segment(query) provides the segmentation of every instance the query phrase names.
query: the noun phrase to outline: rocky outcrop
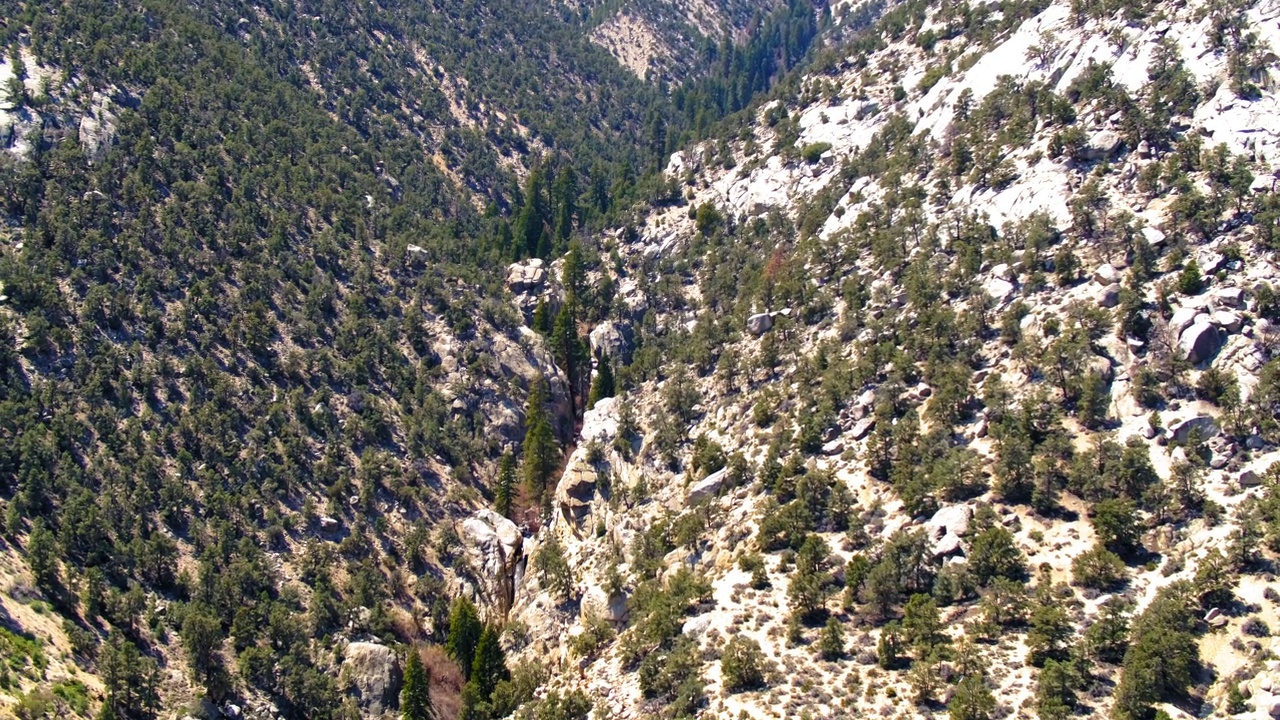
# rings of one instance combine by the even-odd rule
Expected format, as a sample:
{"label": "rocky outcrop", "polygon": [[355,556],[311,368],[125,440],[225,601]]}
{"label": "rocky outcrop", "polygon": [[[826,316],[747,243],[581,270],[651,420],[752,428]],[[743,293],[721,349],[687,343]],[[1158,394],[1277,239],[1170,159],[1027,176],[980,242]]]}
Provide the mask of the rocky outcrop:
{"label": "rocky outcrop", "polygon": [[1119,133],[1109,130],[1103,130],[1094,134],[1080,152],[1081,159],[1088,161],[1098,161],[1112,157],[1117,154],[1122,147],[1124,142],[1123,138]]}
{"label": "rocky outcrop", "polygon": [[399,699],[403,678],[401,665],[398,657],[392,649],[380,644],[368,642],[353,642],[346,647],[342,668],[342,675],[346,682],[348,693],[353,696],[363,718],[371,720],[394,717],[394,712],[399,706]]}
{"label": "rocky outcrop", "polygon": [[748,317],[746,321],[746,331],[755,336],[760,336],[772,329],[773,325],[773,316],[769,313],[758,313]]}
{"label": "rocky outcrop", "polygon": [[594,498],[598,476],[596,470],[583,460],[572,463],[564,472],[555,490],[555,499],[566,519],[575,522],[579,521],[589,513],[591,502]]}
{"label": "rocky outcrop", "polygon": [[1217,423],[1211,416],[1201,415],[1174,423],[1169,426],[1169,434],[1177,444],[1185,444],[1190,440],[1193,433],[1198,433],[1199,438],[1203,441],[1215,436],[1219,433],[1219,427]]}
{"label": "rocky outcrop", "polygon": [[584,621],[591,617],[595,617],[619,626],[626,622],[629,615],[628,600],[627,594],[621,591],[613,593],[598,585],[592,585],[585,590],[580,602],[580,615]]}
{"label": "rocky outcrop", "polygon": [[727,476],[727,468],[722,468],[695,483],[688,489],[687,504],[691,507],[707,501],[719,495],[724,486]]}
{"label": "rocky outcrop", "polygon": [[594,357],[599,358],[607,355],[611,361],[627,365],[631,362],[634,349],[635,335],[631,325],[627,323],[611,321],[605,321],[596,326],[589,335],[590,348]]}
{"label": "rocky outcrop", "polygon": [[106,155],[116,138],[117,117],[112,102],[100,92],[94,92],[90,106],[80,121],[78,128],[78,139],[90,163],[100,162]]}
{"label": "rocky outcrop", "polygon": [[966,505],[953,505],[941,508],[925,523],[925,527],[933,543],[935,555],[941,557],[955,554],[963,551],[962,537],[968,532],[973,515],[973,509]]}
{"label": "rocky outcrop", "polygon": [[541,288],[547,277],[547,272],[544,266],[544,261],[538,257],[526,261],[514,263],[508,267],[507,276],[507,285],[513,294],[521,294],[533,292]]}
{"label": "rocky outcrop", "polygon": [[1180,334],[1179,349],[1182,358],[1193,364],[1198,364],[1206,362],[1212,359],[1222,347],[1223,341],[1221,332],[1217,326],[1210,322],[1198,320]]}
{"label": "rocky outcrop", "polygon": [[523,559],[524,544],[522,533],[512,521],[488,509],[478,511],[460,524],[459,536],[470,561],[479,574],[481,599],[504,612],[511,605],[517,568]]}

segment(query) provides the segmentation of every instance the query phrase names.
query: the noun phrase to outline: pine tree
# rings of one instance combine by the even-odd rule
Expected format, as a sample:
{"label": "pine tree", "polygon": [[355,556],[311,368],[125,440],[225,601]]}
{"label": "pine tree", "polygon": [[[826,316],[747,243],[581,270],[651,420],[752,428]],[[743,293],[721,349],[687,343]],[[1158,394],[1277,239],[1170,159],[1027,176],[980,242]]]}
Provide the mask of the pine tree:
{"label": "pine tree", "polygon": [[481,697],[486,699],[490,697],[498,682],[510,679],[510,674],[505,663],[505,656],[499,642],[499,632],[491,625],[486,625],[480,636],[473,661],[470,678],[479,688]]}
{"label": "pine tree", "polygon": [[957,684],[951,700],[948,705],[950,720],[991,720],[996,708],[995,700],[981,675],[972,674],[965,677]]}
{"label": "pine tree", "polygon": [[547,384],[544,378],[539,377],[533,384],[528,400],[526,411],[526,433],[523,445],[523,461],[525,482],[531,491],[542,494],[557,464],[557,448],[550,420],[547,414],[546,407],[548,392]]}
{"label": "pine tree", "polygon": [[588,409],[592,408],[601,399],[613,397],[616,391],[614,376],[610,360],[607,353],[602,353],[598,365],[598,369],[591,388],[587,405]]}
{"label": "pine tree", "polygon": [[1038,679],[1036,698],[1037,712],[1041,720],[1064,720],[1072,715],[1076,704],[1075,684],[1076,678],[1070,663],[1056,661],[1051,659],[1046,661]]}
{"label": "pine tree", "polygon": [[494,505],[495,511],[504,516],[509,516],[513,502],[516,478],[515,457],[508,451],[502,457],[495,489]]}
{"label": "pine tree", "polygon": [[61,576],[57,557],[56,540],[43,519],[37,518],[29,535],[26,549],[28,562],[38,588],[51,599],[55,599],[61,590]]}
{"label": "pine tree", "polygon": [[538,576],[540,584],[555,595],[567,600],[571,595],[573,588],[573,576],[565,555],[564,549],[557,536],[552,534],[550,538],[539,548],[533,559],[534,569]]}
{"label": "pine tree", "polygon": [[838,619],[830,617],[819,636],[817,647],[819,654],[823,659],[832,661],[843,657],[845,650],[845,640],[842,625]]}
{"label": "pine tree", "polygon": [[551,324],[550,311],[545,299],[539,299],[534,311],[532,320],[531,329],[540,334],[546,337],[550,333],[552,328]]}
{"label": "pine tree", "polygon": [[403,686],[401,696],[401,720],[434,720],[435,712],[430,699],[430,674],[423,664],[417,649],[413,647],[409,654],[403,679]]}
{"label": "pine tree", "polygon": [[469,679],[478,643],[483,630],[474,605],[468,598],[460,597],[455,602],[449,618],[449,632],[446,649],[450,656],[459,664],[465,678]]}
{"label": "pine tree", "polygon": [[527,257],[540,257],[545,258],[550,254],[551,244],[546,232],[547,214],[544,187],[544,176],[542,168],[535,168],[529,176],[524,195],[525,204],[518,213],[515,230],[515,240]]}
{"label": "pine tree", "polygon": [[576,175],[571,166],[567,164],[561,168],[552,188],[552,199],[555,215],[555,234],[557,241],[562,243],[568,240],[572,232],[577,209],[578,184]]}

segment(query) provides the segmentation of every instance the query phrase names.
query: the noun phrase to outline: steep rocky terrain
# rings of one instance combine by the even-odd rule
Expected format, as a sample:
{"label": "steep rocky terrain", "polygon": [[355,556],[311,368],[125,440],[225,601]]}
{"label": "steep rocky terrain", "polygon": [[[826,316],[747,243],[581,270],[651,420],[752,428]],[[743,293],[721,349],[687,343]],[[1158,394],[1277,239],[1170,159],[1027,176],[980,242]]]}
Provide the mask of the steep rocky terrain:
{"label": "steep rocky terrain", "polygon": [[[639,336],[630,389],[586,412],[580,439],[556,490],[555,521],[530,541],[567,557],[574,586],[562,596],[546,589],[546,574],[523,572],[510,625],[528,657],[558,657],[559,682],[599,699],[615,717],[700,713],[718,717],[1004,716],[1058,716],[1044,686],[1071,664],[1068,709],[1134,718],[1153,703],[1175,716],[1272,712],[1275,661],[1267,630],[1278,621],[1269,537],[1276,466],[1277,332],[1274,173],[1280,167],[1275,48],[1280,47],[1280,6],[1264,2],[1110,7],[1065,3],[972,6],[900,4],[874,31],[829,56],[798,81],[799,93],[762,104],[724,138],[676,152],[666,173],[681,183],[684,202],[653,210],[633,230],[603,239],[616,285],[651,288],[622,297],[621,315],[591,335],[616,361],[624,337]],[[1100,648],[1109,621],[1133,622],[1165,594],[1187,614],[1199,659],[1185,680],[1135,698],[1140,637]],[[724,675],[745,637],[759,645],[763,678],[746,686]],[[1132,538],[1119,544],[1106,520],[1118,498]],[[1020,569],[992,571],[992,547],[1006,541]],[[989,710],[966,681],[976,673],[991,695]],[[872,581],[886,567],[924,580]],[[842,631],[838,651],[825,651],[831,621]],[[894,637],[903,659],[886,658],[886,637]],[[923,554],[901,567],[913,537]]]}
{"label": "steep rocky terrain", "polygon": [[0,329],[0,491],[5,509],[0,552],[0,700],[15,717],[391,717],[411,705],[415,654],[430,669],[430,697],[440,717],[870,717],[1271,716],[1280,710],[1280,595],[1273,567],[1280,544],[1280,210],[1279,5],[1273,2],[689,3],[440,3],[145,3],[142,11],[96,2],[94,16],[52,3],[7,3],[0,80]]}

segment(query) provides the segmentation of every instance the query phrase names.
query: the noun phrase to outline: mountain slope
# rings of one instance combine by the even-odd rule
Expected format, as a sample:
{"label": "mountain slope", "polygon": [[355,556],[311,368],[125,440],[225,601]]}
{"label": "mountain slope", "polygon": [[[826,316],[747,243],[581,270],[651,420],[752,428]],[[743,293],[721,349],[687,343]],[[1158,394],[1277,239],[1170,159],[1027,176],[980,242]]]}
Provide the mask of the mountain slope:
{"label": "mountain slope", "polygon": [[1273,188],[1276,10],[1269,4],[1116,7],[1060,3],[952,7],[906,2],[888,11],[875,29],[824,53],[818,65],[718,138],[675,153],[666,172],[681,181],[684,204],[654,209],[635,233],[604,240],[621,259],[615,281],[653,288],[628,306],[650,310],[643,322],[619,317],[615,334],[638,336],[626,393],[587,412],[580,443],[557,489],[557,521],[535,540],[567,556],[576,588],[566,598],[546,589],[553,575],[526,575],[513,609],[534,657],[561,656],[560,683],[601,699],[615,716],[910,716],[948,711],[952,717],[1063,716],[1072,712],[1148,718],[1153,710],[1265,715],[1272,710],[1269,628],[1277,621],[1269,529],[1277,470],[1276,203]]}

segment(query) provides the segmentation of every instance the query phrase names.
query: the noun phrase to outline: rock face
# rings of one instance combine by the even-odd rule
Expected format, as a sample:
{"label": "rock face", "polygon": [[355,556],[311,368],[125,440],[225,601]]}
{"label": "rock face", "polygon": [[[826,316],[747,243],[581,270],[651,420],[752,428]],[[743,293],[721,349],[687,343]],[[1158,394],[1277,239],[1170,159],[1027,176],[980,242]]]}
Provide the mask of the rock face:
{"label": "rock face", "polygon": [[747,318],[746,325],[746,330],[753,335],[760,336],[769,331],[773,325],[773,316],[769,313],[758,313]]}
{"label": "rock face", "polygon": [[627,603],[628,598],[624,591],[611,594],[604,588],[597,585],[592,585],[586,589],[580,602],[580,613],[584,620],[593,616],[608,621],[616,626],[626,622],[629,614]]}
{"label": "rock face", "polygon": [[688,493],[687,502],[689,506],[694,506],[717,496],[723,487],[727,474],[727,468],[722,468],[704,478],[690,487]]}
{"label": "rock face", "polygon": [[612,361],[619,362],[624,365],[630,364],[634,347],[634,332],[630,324],[611,321],[606,321],[599,324],[589,335],[590,348],[594,357],[599,358],[607,354]]}
{"label": "rock face", "polygon": [[507,286],[515,294],[522,294],[539,290],[546,279],[547,275],[542,258],[534,258],[521,263],[515,263],[509,266],[507,273]]}
{"label": "rock face", "polygon": [[966,505],[954,505],[940,508],[929,521],[924,524],[934,545],[934,552],[936,556],[946,556],[955,554],[963,551],[962,536],[968,532],[973,513],[973,509]]}
{"label": "rock face", "polygon": [[597,480],[597,473],[584,459],[570,464],[565,471],[556,487],[555,498],[567,520],[577,521],[589,513],[591,501],[594,497]]}
{"label": "rock face", "polygon": [[1223,341],[1219,327],[1209,322],[1197,321],[1181,333],[1179,343],[1179,349],[1183,358],[1194,364],[1199,364],[1211,360],[1222,347]]}
{"label": "rock face", "polygon": [[459,535],[463,545],[474,566],[479,570],[483,585],[480,589],[484,601],[503,609],[509,607],[513,596],[514,578],[517,566],[523,558],[523,537],[518,527],[510,520],[488,509],[478,511],[461,523]]}
{"label": "rock face", "polygon": [[399,706],[399,699],[403,678],[401,665],[395,652],[384,645],[367,642],[354,642],[347,645],[342,666],[342,673],[346,680],[349,693],[354,696],[363,718],[372,719],[390,717]]}
{"label": "rock face", "polygon": [[91,163],[101,161],[115,142],[117,118],[110,100],[100,92],[94,92],[88,112],[81,118],[78,129],[78,139]]}
{"label": "rock face", "polygon": [[1180,444],[1185,444],[1194,432],[1198,432],[1201,440],[1206,440],[1217,435],[1220,430],[1214,418],[1207,416],[1196,416],[1170,425],[1169,432],[1174,441]]}

